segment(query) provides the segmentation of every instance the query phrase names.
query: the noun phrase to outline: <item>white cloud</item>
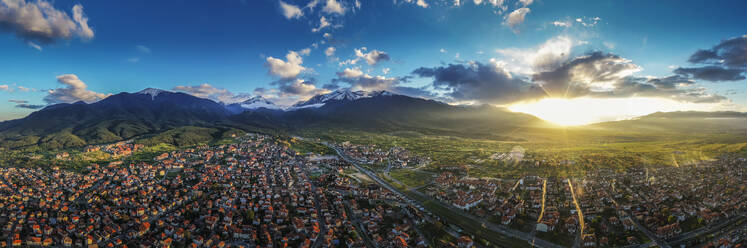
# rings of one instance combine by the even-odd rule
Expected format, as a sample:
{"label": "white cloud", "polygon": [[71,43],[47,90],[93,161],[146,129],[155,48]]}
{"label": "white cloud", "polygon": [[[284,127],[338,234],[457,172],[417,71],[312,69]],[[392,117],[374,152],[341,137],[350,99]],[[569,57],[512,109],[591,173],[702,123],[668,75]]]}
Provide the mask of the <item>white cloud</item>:
{"label": "white cloud", "polygon": [[10,87],[7,85],[0,85],[0,91],[4,91],[8,92],[12,91]]}
{"label": "white cloud", "polygon": [[569,58],[573,47],[583,43],[577,42],[566,36],[558,36],[548,40],[536,48],[522,49],[512,48],[495,50],[499,53],[507,57],[510,61],[506,67],[510,71],[525,74],[531,74],[538,71],[543,71],[553,69]]}
{"label": "white cloud", "polygon": [[327,0],[325,5],[322,10],[324,12],[328,14],[335,14],[344,15],[346,11],[346,10],[342,5],[341,3],[336,0]]}
{"label": "white cloud", "polygon": [[327,27],[331,26],[331,25],[326,18],[327,17],[322,16],[320,19],[320,23],[318,27],[312,29],[312,32],[317,32]]}
{"label": "white cloud", "polygon": [[[309,48],[305,48],[297,52],[300,54],[300,55],[305,56],[309,55],[311,51],[311,49]],[[312,46],[316,47],[313,43]]]}
{"label": "white cloud", "polygon": [[65,74],[57,77],[57,81],[66,86],[63,88],[52,89],[48,91],[48,95],[44,97],[44,101],[50,104],[63,103],[72,103],[82,101],[89,103],[101,100],[111,95],[111,94],[98,93],[87,89],[87,85],[74,74]]}
{"label": "white cloud", "polygon": [[298,53],[294,51],[290,51],[286,56],[286,60],[284,60],[272,57],[266,57],[266,65],[269,69],[268,73],[275,76],[285,79],[295,78],[302,72],[307,69],[301,65],[303,61],[302,57]]}
{"label": "white cloud", "polygon": [[405,2],[409,3],[413,3],[413,2],[418,6],[425,8],[429,7],[429,4],[424,0],[405,0]]}
{"label": "white cloud", "polygon": [[345,78],[354,78],[362,76],[364,73],[358,68],[345,68],[343,71],[338,73],[339,76]]}
{"label": "white cloud", "polygon": [[[355,54],[358,59],[362,59],[366,61],[368,65],[372,66],[382,61],[386,61],[390,59],[389,55],[383,51],[373,50],[367,53],[363,52],[367,50],[365,46],[360,49],[354,49]],[[355,62],[351,63],[355,65]]]}
{"label": "white cloud", "polygon": [[576,22],[580,24],[585,27],[592,27],[596,26],[601,19],[600,17],[594,17],[588,18],[584,17],[582,18],[576,18]]}
{"label": "white cloud", "polygon": [[552,22],[553,25],[559,27],[568,27],[572,26],[572,22],[568,21],[556,21]]}
{"label": "white cloud", "polygon": [[172,89],[175,91],[183,92],[197,97],[214,100],[214,101],[228,103],[232,103],[244,101],[250,97],[249,94],[235,94],[225,89],[215,87],[207,83],[195,86],[177,86]]}
{"label": "white cloud", "polygon": [[504,25],[506,25],[515,30],[514,31],[514,32],[518,31],[514,28],[524,22],[525,18],[526,15],[532,11],[528,8],[524,7],[512,11],[508,16],[507,14],[506,18],[504,22]]}
{"label": "white cloud", "polygon": [[146,54],[150,54],[151,53],[151,49],[149,47],[142,45],[137,45],[136,48],[139,52]]}
{"label": "white cloud", "polygon": [[66,13],[57,9],[50,3],[44,0],[29,2],[25,0],[4,0],[0,2],[0,25],[6,29],[14,32],[23,39],[28,41],[33,40],[45,43],[53,42],[58,39],[69,39],[75,36],[84,40],[88,40],[94,38],[94,31],[88,26],[88,19],[84,14],[82,5],[78,4],[74,5],[72,9],[72,18]]}
{"label": "white cloud", "polygon": [[33,88],[30,88],[22,86],[19,86],[17,87],[19,91],[26,92],[36,92],[37,90]]}
{"label": "white cloud", "polygon": [[329,33],[324,33],[323,36],[325,39],[331,39],[332,37],[333,36]]}
{"label": "white cloud", "polygon": [[336,47],[328,47],[325,51],[325,55],[328,57],[330,57],[334,55],[336,49],[334,48]]}
{"label": "white cloud", "polygon": [[612,42],[608,42],[606,41],[601,43],[606,47],[611,50],[615,48],[616,46],[616,44]]}
{"label": "white cloud", "polygon": [[383,68],[382,71],[383,74],[389,74],[390,70],[390,68]]}
{"label": "white cloud", "polygon": [[299,18],[303,16],[303,12],[301,10],[298,6],[286,3],[282,1],[279,1],[280,5],[282,11],[284,16],[288,19],[295,19]]}
{"label": "white cloud", "polygon": [[31,47],[39,51],[41,51],[44,49],[41,46],[31,41],[28,41],[27,44]]}
{"label": "white cloud", "polygon": [[442,48],[438,51],[441,53],[447,53],[447,50],[443,48]]}
{"label": "white cloud", "polygon": [[309,2],[305,7],[306,8],[308,8],[313,10],[313,9],[319,2],[319,0],[313,0]]}
{"label": "white cloud", "polygon": [[519,2],[521,2],[524,7],[531,5],[533,2],[533,0],[519,0]]}

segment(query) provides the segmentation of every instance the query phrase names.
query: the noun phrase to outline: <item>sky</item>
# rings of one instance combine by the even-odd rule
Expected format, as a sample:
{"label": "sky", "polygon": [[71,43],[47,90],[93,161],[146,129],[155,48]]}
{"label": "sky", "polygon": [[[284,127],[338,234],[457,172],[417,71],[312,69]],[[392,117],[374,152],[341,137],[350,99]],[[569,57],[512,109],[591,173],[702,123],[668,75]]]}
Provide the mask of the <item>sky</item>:
{"label": "sky", "polygon": [[36,110],[52,104],[82,101],[91,103],[120,92],[136,92],[149,87],[182,92],[227,103],[242,101],[254,96],[262,96],[280,105],[288,106],[315,95],[341,89],[364,90],[387,90],[395,93],[438,100],[452,104],[489,104],[532,114],[557,123],[571,125],[628,118],[660,111],[694,110],[707,111],[731,110],[746,111],[747,101],[747,18],[743,13],[747,6],[746,1],[663,1],[429,0],[223,0],[204,1],[164,0],[92,1],[0,0],[0,120],[21,118]]}

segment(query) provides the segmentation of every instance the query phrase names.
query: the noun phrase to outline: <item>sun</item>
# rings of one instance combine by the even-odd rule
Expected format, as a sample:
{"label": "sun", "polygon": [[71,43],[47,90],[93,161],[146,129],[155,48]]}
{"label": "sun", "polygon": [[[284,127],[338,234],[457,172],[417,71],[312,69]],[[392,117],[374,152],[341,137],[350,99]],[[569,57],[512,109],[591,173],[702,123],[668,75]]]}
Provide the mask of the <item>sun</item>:
{"label": "sun", "polygon": [[559,98],[547,98],[536,101],[519,103],[509,106],[508,109],[515,112],[519,112],[531,114],[554,124],[565,126],[573,126],[584,125],[599,122],[621,120],[649,114],[659,111],[670,111],[699,110],[703,111],[712,110],[715,107],[707,104],[689,104],[669,99],[641,97],[631,97],[629,98],[575,98],[571,99]]}

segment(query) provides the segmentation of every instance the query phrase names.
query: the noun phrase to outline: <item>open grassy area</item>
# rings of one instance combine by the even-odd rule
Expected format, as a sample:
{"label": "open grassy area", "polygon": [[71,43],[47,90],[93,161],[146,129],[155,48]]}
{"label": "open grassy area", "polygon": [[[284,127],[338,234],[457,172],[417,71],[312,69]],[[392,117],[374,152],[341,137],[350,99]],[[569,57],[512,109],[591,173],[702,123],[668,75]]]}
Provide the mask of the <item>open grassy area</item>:
{"label": "open grassy area", "polygon": [[288,146],[295,151],[300,154],[305,154],[312,153],[322,155],[332,155],[336,154],[334,150],[326,146],[316,142],[307,141],[300,139],[295,138],[291,138],[287,143]]}
{"label": "open grassy area", "polygon": [[[394,146],[401,146],[413,152],[419,156],[431,158],[433,162],[425,169],[429,171],[438,172],[442,166],[467,166],[471,177],[496,177],[511,178],[527,174],[572,177],[583,176],[587,170],[603,167],[619,170],[638,165],[657,166],[678,166],[711,159],[725,153],[734,153],[747,154],[747,138],[743,133],[729,134],[718,133],[706,134],[690,134],[624,133],[574,129],[554,129],[526,133],[526,141],[476,139],[448,136],[383,134],[364,132],[341,132],[315,134],[325,140],[340,142],[349,141],[355,144],[374,144],[384,149]],[[518,147],[524,151],[522,160],[499,160],[493,155],[508,153]]]}
{"label": "open grassy area", "polygon": [[415,188],[423,186],[430,182],[433,178],[432,174],[417,170],[407,169],[400,169],[398,170],[394,170],[390,172],[390,176],[406,185],[406,186]]}

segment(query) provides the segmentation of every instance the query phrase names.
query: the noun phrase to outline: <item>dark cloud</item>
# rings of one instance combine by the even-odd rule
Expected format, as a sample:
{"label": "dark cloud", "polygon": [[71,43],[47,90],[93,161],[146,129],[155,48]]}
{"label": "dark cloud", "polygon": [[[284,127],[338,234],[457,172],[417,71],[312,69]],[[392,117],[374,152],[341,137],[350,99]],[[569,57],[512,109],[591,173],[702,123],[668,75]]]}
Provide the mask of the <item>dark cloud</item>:
{"label": "dark cloud", "polygon": [[673,72],[677,74],[692,76],[693,78],[705,80],[714,82],[725,81],[737,81],[746,79],[742,74],[745,70],[727,68],[720,66],[704,66],[706,67],[686,68],[678,68]]}
{"label": "dark cloud", "polygon": [[614,54],[598,52],[593,52],[588,54],[574,58],[553,70],[541,72],[533,75],[532,80],[536,83],[540,83],[548,95],[562,97],[576,97],[585,95],[590,93],[592,87],[604,84],[611,84],[641,69],[629,60]]}
{"label": "dark cloud", "polygon": [[731,68],[740,68],[745,69],[747,66],[747,35],[743,35],[743,36],[725,40],[710,49],[697,51],[689,58],[688,62],[693,63],[707,64],[722,65]]}
{"label": "dark cloud", "polygon": [[39,109],[45,107],[45,105],[40,105],[28,104],[28,101],[24,100],[14,100],[12,99],[8,101],[15,104],[16,109],[17,108],[36,109]]}
{"label": "dark cloud", "polygon": [[673,89],[679,86],[693,85],[695,83],[692,79],[678,75],[675,75],[662,78],[652,78],[648,80],[648,83],[655,85],[657,88],[668,89]]}
{"label": "dark cloud", "polygon": [[688,62],[695,64],[701,64],[706,66],[701,67],[685,68],[677,68],[674,72],[678,74],[691,76],[694,78],[715,82],[726,81],[737,81],[745,79],[744,73],[747,73],[747,34],[743,36],[725,40],[710,49],[699,50],[690,56]]}
{"label": "dark cloud", "polygon": [[[692,88],[687,84],[668,84],[673,82],[677,82],[676,75],[663,78],[656,78],[650,79],[635,77],[627,77],[617,80],[613,85],[613,89],[608,91],[591,91],[588,96],[610,98],[619,97],[651,97],[668,98],[684,102],[703,103],[713,103],[727,100],[727,98],[720,95],[707,93],[705,89],[701,88]],[[661,82],[667,82],[662,84]]]}
{"label": "dark cloud", "polygon": [[474,62],[467,64],[450,64],[447,66],[429,68],[423,67],[414,70],[413,74],[422,77],[433,77],[433,87],[440,89],[449,90],[448,96],[457,101],[477,101],[483,103],[503,104],[533,98],[544,97],[544,93],[535,85],[519,78],[514,77],[507,71],[494,62],[487,63]]}
{"label": "dark cloud", "polygon": [[534,74],[531,81],[516,77],[508,72],[497,62],[484,63],[474,62],[437,67],[416,69],[413,74],[423,77],[432,77],[434,80],[431,86],[436,89],[447,91],[446,95],[451,102],[472,101],[481,103],[504,104],[550,97],[570,98],[583,97],[606,98],[639,97],[649,97],[668,98],[683,102],[710,103],[725,101],[727,97],[708,93],[704,88],[694,88],[695,81],[683,75],[675,75],[664,77],[635,77],[631,75],[640,70],[639,66],[626,59],[614,54],[607,54],[599,52],[592,52],[564,62],[552,69]]}

